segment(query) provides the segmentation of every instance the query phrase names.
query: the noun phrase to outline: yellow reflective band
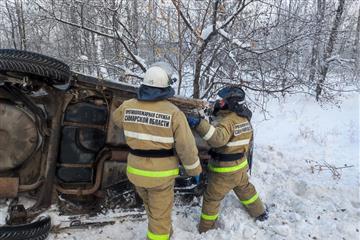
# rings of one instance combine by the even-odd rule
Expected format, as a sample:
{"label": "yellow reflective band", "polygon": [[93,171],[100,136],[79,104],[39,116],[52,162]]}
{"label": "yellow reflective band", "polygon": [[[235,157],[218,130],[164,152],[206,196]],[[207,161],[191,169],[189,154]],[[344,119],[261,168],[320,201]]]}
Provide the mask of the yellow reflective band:
{"label": "yellow reflective band", "polygon": [[214,215],[207,215],[203,213],[202,212],[201,217],[202,219],[210,221],[214,221],[218,218],[218,214]]}
{"label": "yellow reflective band", "polygon": [[148,230],[147,235],[147,237],[151,240],[169,240],[170,236],[170,234],[165,234],[161,235],[155,234]]}
{"label": "yellow reflective band", "polygon": [[246,159],[245,161],[244,161],[240,164],[235,166],[229,167],[214,167],[213,165],[209,164],[208,166],[211,171],[219,173],[225,173],[232,172],[245,168],[248,164]]}
{"label": "yellow reflective band", "polygon": [[259,197],[257,192],[254,196],[247,200],[242,201],[240,202],[244,205],[248,205],[254,203]]}
{"label": "yellow reflective band", "polygon": [[179,174],[179,169],[174,169],[162,171],[152,171],[137,169],[130,166],[127,166],[127,172],[132,174],[141,176],[150,177],[164,177],[175,176]]}

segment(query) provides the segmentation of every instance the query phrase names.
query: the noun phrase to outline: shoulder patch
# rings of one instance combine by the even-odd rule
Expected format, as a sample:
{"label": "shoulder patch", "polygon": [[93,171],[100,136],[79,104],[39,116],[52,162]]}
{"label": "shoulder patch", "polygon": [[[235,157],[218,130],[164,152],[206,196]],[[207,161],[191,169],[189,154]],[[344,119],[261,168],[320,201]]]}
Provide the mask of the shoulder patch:
{"label": "shoulder patch", "polygon": [[245,123],[237,124],[234,126],[234,136],[238,136],[239,135],[242,133],[250,132],[252,131],[252,127],[251,127],[250,123],[246,122]]}
{"label": "shoulder patch", "polygon": [[157,112],[148,111],[139,109],[125,109],[124,118],[124,122],[132,123],[141,124],[160,127],[166,128],[170,128],[172,116],[168,114]]}

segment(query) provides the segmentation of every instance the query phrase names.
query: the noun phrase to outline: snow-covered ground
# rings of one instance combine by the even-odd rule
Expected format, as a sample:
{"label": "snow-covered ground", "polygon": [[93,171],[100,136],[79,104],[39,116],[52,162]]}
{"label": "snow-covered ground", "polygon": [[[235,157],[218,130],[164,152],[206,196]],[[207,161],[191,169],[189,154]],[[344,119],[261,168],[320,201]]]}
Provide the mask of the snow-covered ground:
{"label": "snow-covered ground", "polygon": [[[256,149],[254,155],[254,165],[251,179],[270,211],[269,221],[259,223],[250,218],[234,194],[230,192],[222,203],[222,207],[220,215],[220,229],[210,231],[201,235],[197,233],[197,229],[201,208],[194,199],[193,206],[174,206],[173,221],[174,232],[173,239],[178,240],[215,240],[259,239],[263,240],[284,239],[359,239],[360,233],[359,156],[359,94],[351,94],[344,99],[341,108],[333,106],[325,106],[321,108],[312,98],[297,96],[286,99],[282,102],[275,101],[269,102],[267,120],[259,113],[255,113],[253,123],[255,130]],[[134,240],[145,238],[148,223],[144,220],[137,221],[124,221],[103,227],[84,230],[73,230],[50,235],[50,239],[93,240],[101,239]],[[120,210],[105,216],[98,216],[90,218],[102,221],[108,221],[124,214]],[[48,212],[53,216],[54,223],[61,223],[67,217],[59,217],[55,207]],[[4,213],[4,208],[0,208],[0,218]]]}

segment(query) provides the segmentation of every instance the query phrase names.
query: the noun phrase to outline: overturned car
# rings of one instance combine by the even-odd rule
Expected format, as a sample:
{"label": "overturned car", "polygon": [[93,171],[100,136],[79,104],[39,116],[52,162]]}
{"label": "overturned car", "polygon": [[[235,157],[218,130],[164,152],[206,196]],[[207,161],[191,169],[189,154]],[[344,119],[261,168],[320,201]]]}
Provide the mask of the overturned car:
{"label": "overturned car", "polygon": [[[102,207],[114,208],[118,207],[127,208],[139,205],[139,201],[126,176],[126,162],[129,149],[126,145],[122,131],[112,123],[112,113],[123,101],[136,96],[137,87],[102,80],[72,72],[68,66],[61,61],[36,53],[7,49],[0,49],[0,198],[12,199],[7,219],[7,226],[0,227],[0,239],[45,239],[51,226],[49,218],[43,217],[33,220],[53,203],[58,203],[62,212],[69,214],[96,210]],[[192,177],[185,176],[180,166],[180,174],[177,178],[175,188],[181,195],[192,196],[200,194],[204,188],[205,176],[201,185],[196,185]],[[174,97],[170,100],[186,113],[205,107],[202,101]],[[207,144],[198,137],[196,137],[200,157],[204,164],[209,157]],[[22,195],[28,195],[35,199],[35,204],[27,208],[17,203],[16,198]]]}

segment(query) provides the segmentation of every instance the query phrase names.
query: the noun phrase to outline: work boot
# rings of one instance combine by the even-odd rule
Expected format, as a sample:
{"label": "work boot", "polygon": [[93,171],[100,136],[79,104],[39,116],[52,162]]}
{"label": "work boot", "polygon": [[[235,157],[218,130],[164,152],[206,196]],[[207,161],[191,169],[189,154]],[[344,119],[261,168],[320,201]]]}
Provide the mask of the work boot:
{"label": "work boot", "polygon": [[255,218],[255,221],[260,221],[262,222],[268,219],[269,215],[268,208],[266,208],[264,212],[260,215]]}
{"label": "work boot", "polygon": [[215,226],[216,221],[213,221],[201,220],[198,226],[198,230],[200,234],[203,233],[204,233],[215,228],[216,224]]}
{"label": "work boot", "polygon": [[212,221],[212,223],[210,224],[204,223],[204,221],[198,225],[198,230],[200,234],[203,233],[204,233],[210,230],[217,229],[224,229],[225,227],[224,223],[222,221],[216,220],[217,221]]}

